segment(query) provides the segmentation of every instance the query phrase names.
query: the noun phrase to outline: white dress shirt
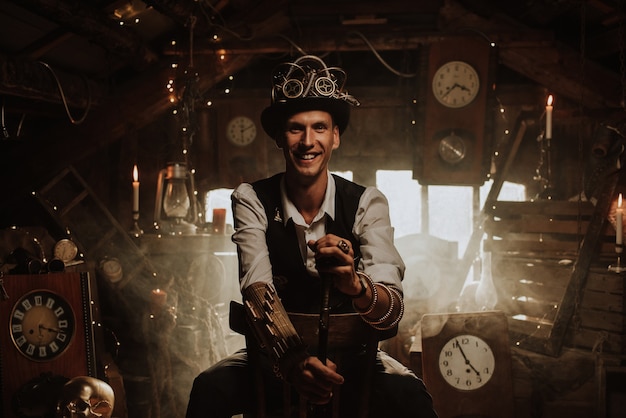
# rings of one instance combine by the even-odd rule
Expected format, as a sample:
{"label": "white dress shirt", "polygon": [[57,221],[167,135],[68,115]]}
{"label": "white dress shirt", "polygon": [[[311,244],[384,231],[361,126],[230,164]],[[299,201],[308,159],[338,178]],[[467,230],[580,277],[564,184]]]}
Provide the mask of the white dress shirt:
{"label": "white dress shirt", "polygon": [[[405,267],[401,258],[393,243],[393,229],[390,223],[387,198],[375,187],[367,187],[360,199],[352,232],[359,242],[362,256],[357,270],[363,271],[375,281],[391,285],[400,290]],[[272,279],[272,269],[265,234],[268,227],[266,212],[251,184],[242,182],[232,193],[233,211],[236,229],[231,240],[238,246],[240,270],[240,286],[243,290],[249,285],[256,282],[270,283]],[[283,213],[271,220],[286,223],[289,219],[293,219],[303,260],[310,275],[318,275],[315,265],[314,254],[305,244],[310,240],[317,240],[326,234],[325,225],[326,216],[335,219],[335,180],[329,172],[327,188],[322,206],[310,225],[306,223],[301,215],[285,193],[284,180],[281,180],[281,196]]]}

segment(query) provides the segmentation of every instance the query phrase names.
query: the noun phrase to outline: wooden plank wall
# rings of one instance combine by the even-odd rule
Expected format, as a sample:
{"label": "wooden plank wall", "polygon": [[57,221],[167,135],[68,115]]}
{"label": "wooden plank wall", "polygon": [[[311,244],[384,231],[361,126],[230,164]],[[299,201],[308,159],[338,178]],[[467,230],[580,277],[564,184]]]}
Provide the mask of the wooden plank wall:
{"label": "wooden plank wall", "polygon": [[594,212],[594,206],[588,202],[550,201],[531,202],[498,202],[491,208],[485,228],[484,250],[491,252],[493,280],[498,294],[498,308],[508,314],[511,340],[516,408],[516,417],[613,417],[616,396],[623,397],[623,392],[608,379],[610,369],[623,371],[626,338],[625,291],[626,273],[610,271],[607,266],[616,264],[615,229],[606,221],[582,289],[574,295],[574,315],[568,325],[561,352],[556,358],[524,348],[525,339],[548,340],[560,305],[564,300],[584,234]]}
{"label": "wooden plank wall", "polygon": [[[579,248],[594,208],[590,202],[548,201],[532,202],[499,202],[493,207],[491,215],[485,226],[488,238],[485,242],[485,250],[492,253],[492,272],[498,293],[499,308],[508,313],[512,333],[516,338],[523,339],[525,335],[537,338],[548,337],[569,281]],[[566,336],[566,346],[591,349],[601,341],[605,351],[621,353],[624,337],[624,301],[623,274],[617,274],[606,269],[609,263],[615,263],[614,230],[608,226],[594,254],[593,267],[589,271],[584,289],[576,298],[577,309]]]}

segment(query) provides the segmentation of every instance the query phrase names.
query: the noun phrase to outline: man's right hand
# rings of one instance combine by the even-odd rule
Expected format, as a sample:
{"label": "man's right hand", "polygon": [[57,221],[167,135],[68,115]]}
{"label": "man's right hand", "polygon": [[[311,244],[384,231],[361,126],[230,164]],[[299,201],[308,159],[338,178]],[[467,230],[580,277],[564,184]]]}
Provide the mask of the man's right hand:
{"label": "man's right hand", "polygon": [[314,404],[326,404],[332,399],[332,394],[333,386],[343,384],[345,378],[336,372],[337,368],[336,364],[329,360],[325,366],[317,357],[310,356],[294,367],[290,373],[288,381],[293,385],[298,392],[310,402]]}

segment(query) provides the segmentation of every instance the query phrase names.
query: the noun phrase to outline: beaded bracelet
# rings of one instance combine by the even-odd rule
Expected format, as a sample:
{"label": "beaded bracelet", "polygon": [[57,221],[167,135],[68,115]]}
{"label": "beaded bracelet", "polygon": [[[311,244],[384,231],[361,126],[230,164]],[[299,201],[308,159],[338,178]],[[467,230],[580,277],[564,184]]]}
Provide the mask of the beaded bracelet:
{"label": "beaded bracelet", "polygon": [[369,306],[364,310],[359,309],[355,306],[354,301],[352,303],[355,310],[363,317],[371,313],[374,309],[378,301],[378,294],[377,289],[372,279],[368,275],[361,271],[357,271],[357,276],[358,274],[360,278],[364,278],[368,284],[371,290],[372,295],[372,299]]}
{"label": "beaded bracelet", "polygon": [[399,291],[394,288],[388,288],[397,296],[399,303],[400,307],[400,311],[397,317],[389,324],[384,326],[373,324],[370,325],[376,329],[382,331],[391,329],[395,327],[399,323],[403,316],[404,312],[404,304],[402,300],[402,297]]}
{"label": "beaded bracelet", "polygon": [[389,301],[389,306],[388,310],[384,315],[377,319],[373,320],[367,317],[362,318],[369,324],[372,325],[378,325],[385,322],[392,314],[394,310],[394,296],[391,291],[388,287],[384,285],[379,285],[384,289],[385,289],[388,295]]}

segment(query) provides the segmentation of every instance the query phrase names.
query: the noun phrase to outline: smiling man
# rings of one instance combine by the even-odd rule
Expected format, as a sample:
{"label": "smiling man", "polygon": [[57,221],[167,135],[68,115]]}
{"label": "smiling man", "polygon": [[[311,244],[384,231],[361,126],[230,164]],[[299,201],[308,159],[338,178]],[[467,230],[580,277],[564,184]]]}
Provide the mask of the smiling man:
{"label": "smiling man", "polygon": [[[290,322],[287,312],[318,313],[324,308],[331,313],[358,313],[365,323],[377,330],[390,330],[396,328],[404,311],[402,287],[404,264],[394,245],[387,200],[375,187],[364,187],[330,174],[328,167],[333,151],[340,146],[340,137],[348,125],[350,108],[359,102],[343,90],[346,75],[340,68],[329,67],[317,56],[305,56],[278,67],[273,74],[272,104],[260,115],[263,128],[275,141],[285,158],[285,171],[269,178],[239,185],[232,194],[235,233],[232,238],[237,245],[239,258],[240,286],[246,310],[258,341],[267,351],[262,361],[268,408],[280,407],[282,402],[282,382],[287,381],[312,404],[327,404],[332,397],[333,385],[343,385],[341,399],[359,400],[358,394],[350,395],[352,377],[346,369],[339,370],[332,360],[311,355]],[[187,411],[187,418],[213,417],[224,418],[252,410],[254,403],[254,390],[245,349],[217,363],[195,379]],[[371,417],[436,417],[431,399],[422,381],[409,370],[384,352],[379,351],[372,386]],[[355,417],[360,405],[342,401],[341,418]]]}

